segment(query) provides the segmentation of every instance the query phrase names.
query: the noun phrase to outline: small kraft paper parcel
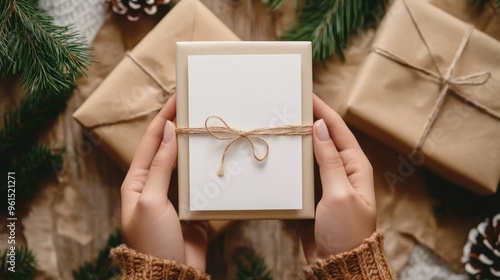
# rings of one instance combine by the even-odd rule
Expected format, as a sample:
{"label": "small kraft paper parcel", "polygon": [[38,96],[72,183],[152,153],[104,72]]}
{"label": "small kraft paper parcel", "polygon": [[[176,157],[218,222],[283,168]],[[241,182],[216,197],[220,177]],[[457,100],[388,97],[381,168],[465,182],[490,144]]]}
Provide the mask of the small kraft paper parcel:
{"label": "small kraft paper parcel", "polygon": [[314,219],[314,199],[312,133],[312,66],[310,42],[177,42],[177,128],[178,140],[179,216],[182,220],[253,219]]}

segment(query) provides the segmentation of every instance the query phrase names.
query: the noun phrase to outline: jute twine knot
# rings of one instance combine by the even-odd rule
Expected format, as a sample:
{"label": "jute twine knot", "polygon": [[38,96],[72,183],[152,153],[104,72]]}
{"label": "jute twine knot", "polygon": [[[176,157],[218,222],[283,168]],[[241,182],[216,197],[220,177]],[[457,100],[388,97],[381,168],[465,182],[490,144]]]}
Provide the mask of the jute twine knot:
{"label": "jute twine knot", "polygon": [[[225,166],[224,168],[225,159],[231,147],[239,141],[244,141],[248,143],[252,151],[252,154],[255,160],[259,162],[263,161],[269,156],[269,145],[263,137],[264,136],[300,136],[312,134],[312,125],[287,125],[276,127],[271,127],[259,128],[247,131],[231,128],[221,117],[215,116],[210,116],[205,119],[204,127],[200,128],[177,128],[177,134],[200,135],[209,135],[219,140],[229,141],[223,152],[217,175],[220,177],[224,176]],[[265,146],[264,153],[259,155],[256,148],[257,142]],[[210,120],[218,121],[221,125],[217,126],[210,126],[209,123]]]}
{"label": "jute twine knot", "polygon": [[435,121],[437,116],[441,109],[445,99],[451,87],[453,93],[495,118],[500,119],[500,114],[488,107],[482,104],[477,102],[466,95],[461,93],[457,87],[467,85],[476,86],[485,84],[491,77],[491,73],[484,71],[458,77],[452,78],[453,72],[475,28],[471,25],[464,34],[453,59],[450,65],[443,76],[441,72],[428,44],[423,35],[405,0],[403,0],[404,7],[408,13],[421,41],[425,47],[433,65],[434,71],[419,67],[390,52],[380,48],[374,48],[372,51],[403,66],[410,68],[427,76],[434,78],[440,84],[440,92],[431,114],[426,123],[416,146],[411,155],[413,155],[421,150],[426,139]]}

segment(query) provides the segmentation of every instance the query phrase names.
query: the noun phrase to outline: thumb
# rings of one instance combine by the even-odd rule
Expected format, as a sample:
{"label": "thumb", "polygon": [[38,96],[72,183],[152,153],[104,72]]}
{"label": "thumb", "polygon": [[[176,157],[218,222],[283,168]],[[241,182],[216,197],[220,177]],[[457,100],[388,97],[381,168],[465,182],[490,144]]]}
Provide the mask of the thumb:
{"label": "thumb", "polygon": [[175,165],[177,157],[177,143],[176,139],[175,126],[171,121],[167,121],[165,125],[162,143],[161,144],[150,166],[149,171],[148,178],[140,197],[146,197],[153,200],[160,199],[164,202],[167,198],[168,190],[172,171]]}
{"label": "thumb", "polygon": [[319,166],[321,180],[323,191],[323,196],[327,195],[327,196],[343,194],[350,191],[350,184],[345,170],[344,163],[340,154],[331,138],[327,127],[323,119],[321,119],[315,122],[313,131],[314,137],[313,143],[316,160]]}

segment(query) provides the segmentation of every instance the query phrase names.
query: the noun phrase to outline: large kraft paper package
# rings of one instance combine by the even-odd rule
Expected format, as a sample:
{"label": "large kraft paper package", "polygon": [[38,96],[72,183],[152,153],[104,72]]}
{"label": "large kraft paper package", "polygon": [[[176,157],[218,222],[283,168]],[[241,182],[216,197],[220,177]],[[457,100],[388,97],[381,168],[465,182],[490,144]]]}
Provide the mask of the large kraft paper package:
{"label": "large kraft paper package", "polygon": [[[183,0],[178,3],[148,34],[133,50],[128,53],[78,110],[72,116],[83,126],[99,136],[102,141],[103,148],[116,162],[126,170],[130,164],[136,149],[149,124],[163,105],[175,91],[176,80],[175,73],[175,42],[180,41],[230,41],[239,40],[237,36],[230,30],[198,0]],[[210,223],[212,233],[217,233],[229,223],[224,221],[215,221]]]}
{"label": "large kraft paper package", "polygon": [[[472,216],[465,218],[449,214],[442,216],[436,216],[433,209],[438,202],[428,193],[426,180],[424,175],[415,165],[406,170],[404,181],[398,183],[396,187],[391,188],[384,175],[389,174],[399,174],[401,168],[408,167],[407,161],[403,160],[400,153],[374,140],[363,133],[355,130],[354,132],[364,151],[367,155],[374,169],[377,204],[377,220],[380,226],[385,228],[385,246],[394,272],[399,274],[406,263],[410,253],[416,243],[421,243],[433,251],[450,265],[454,270],[463,271],[463,265],[460,260],[469,229],[475,226],[482,221],[482,217]],[[314,70],[314,92],[331,107],[343,116],[347,110],[347,102],[349,98],[349,86],[357,74],[363,62],[369,54],[376,32],[371,29],[352,40],[351,45],[346,51],[344,62],[335,57],[324,63],[316,63]],[[490,7],[476,8],[468,1],[444,0],[420,0],[427,2],[464,21],[473,24],[475,28],[482,31],[492,37],[500,41],[500,15]]]}
{"label": "large kraft paper package", "polygon": [[[495,193],[500,177],[500,66],[500,42],[439,9],[422,1],[395,1],[382,23],[372,46],[372,52],[367,56],[349,90],[349,98],[345,117],[348,122],[366,133],[406,155],[412,155],[411,161],[414,166],[424,165],[451,181],[481,194]],[[404,179],[404,174],[395,174],[392,179],[393,186]],[[464,39],[471,30],[470,38]],[[461,44],[464,50],[460,55]]]}

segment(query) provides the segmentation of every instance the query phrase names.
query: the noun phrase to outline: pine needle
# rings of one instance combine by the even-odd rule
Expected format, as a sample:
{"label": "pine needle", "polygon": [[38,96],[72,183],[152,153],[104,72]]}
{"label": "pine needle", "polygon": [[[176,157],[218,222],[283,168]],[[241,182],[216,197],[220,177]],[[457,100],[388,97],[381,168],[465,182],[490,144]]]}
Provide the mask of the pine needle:
{"label": "pine needle", "polygon": [[236,247],[233,258],[236,260],[237,265],[237,269],[235,277],[236,280],[272,280],[272,274],[265,262],[264,258],[255,252],[252,248],[242,247]]}
{"label": "pine needle", "polygon": [[[19,107],[13,108],[4,114],[3,122],[3,126],[0,130],[0,170],[1,174],[6,174],[6,172],[16,172],[16,209],[20,210],[26,207],[28,202],[35,196],[39,189],[41,183],[45,178],[56,176],[63,162],[63,148],[52,148],[37,144],[40,134],[54,122],[58,115],[65,109],[67,100],[72,96],[72,89],[63,92],[59,95],[47,95],[40,99],[34,99],[27,96],[21,100]],[[0,214],[7,210],[7,200],[0,200]],[[7,197],[7,185],[0,185],[0,193]]]}
{"label": "pine needle", "polygon": [[43,98],[39,99],[35,99],[28,97],[23,98],[20,103],[19,107],[11,109],[4,114],[3,127],[0,131],[0,160],[4,163],[9,162],[11,158],[24,152],[37,142],[40,134],[50,123],[54,121],[59,114],[64,111],[67,102],[72,95],[73,88],[69,88],[56,96],[48,94]]}
{"label": "pine needle", "polygon": [[[342,59],[344,59],[344,50],[347,48],[351,35],[356,35],[364,30],[375,26],[385,13],[386,5],[386,0],[306,0],[297,2],[297,7],[300,7],[298,23],[288,31],[284,32],[281,39],[289,41],[311,41],[313,57],[315,60],[324,61],[336,54]],[[270,11],[276,11],[283,4],[283,0],[267,0],[265,3]]]}
{"label": "pine needle", "polygon": [[85,40],[70,26],[56,26],[52,24],[52,18],[39,8],[37,1],[29,0],[1,0],[0,5],[0,71],[2,76],[20,75],[22,86],[29,94],[36,98],[42,98],[41,93],[56,95],[60,92],[69,89],[78,77],[82,75],[92,61],[90,50]]}
{"label": "pine needle", "polygon": [[112,261],[109,257],[111,249],[120,245],[123,241],[122,235],[120,230],[116,230],[114,234],[109,237],[107,243],[104,248],[101,249],[96,260],[92,263],[90,262],[86,262],[77,270],[73,270],[73,276],[75,280],[103,280],[112,279],[118,275],[119,275],[119,269],[113,265]]}
{"label": "pine needle", "polygon": [[9,248],[1,252],[0,261],[0,279],[9,280],[22,280],[33,279],[35,275],[37,265],[35,257],[32,251],[25,247],[15,248],[15,273],[8,270],[9,266],[8,262],[10,257],[6,255],[9,253]]}
{"label": "pine needle", "polygon": [[[268,11],[273,13],[278,11],[281,7],[284,4],[285,0],[263,0],[261,1],[265,4]],[[304,0],[297,0],[296,4],[297,10],[298,12]]]}
{"label": "pine needle", "polygon": [[[26,152],[13,159],[11,163],[6,166],[0,167],[1,174],[7,174],[7,172],[15,172],[15,193],[16,203],[15,207],[17,212],[23,209],[27,204],[35,195],[38,192],[41,181],[45,178],[50,177],[54,177],[58,174],[60,165],[62,167],[63,159],[63,148],[54,148],[43,146],[34,146]],[[7,211],[7,199],[0,200],[0,213]],[[0,194],[7,198],[7,184],[0,184]]]}
{"label": "pine needle", "polygon": [[484,5],[488,3],[490,3],[494,5],[494,7],[499,8],[500,8],[500,0],[471,0],[472,4],[478,6],[482,7]]}

